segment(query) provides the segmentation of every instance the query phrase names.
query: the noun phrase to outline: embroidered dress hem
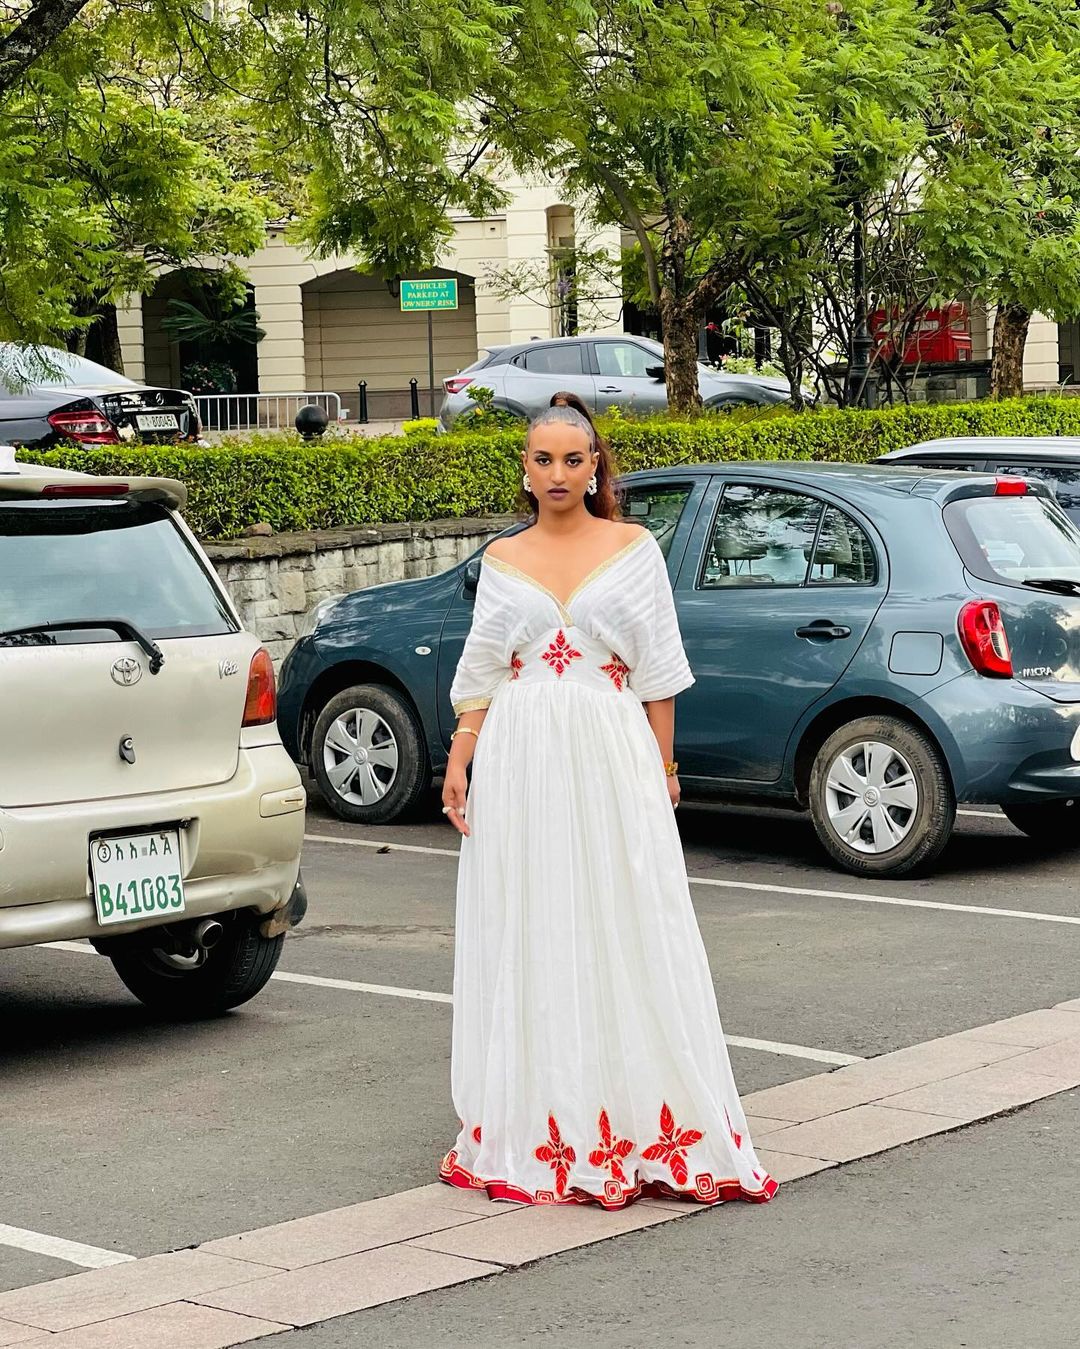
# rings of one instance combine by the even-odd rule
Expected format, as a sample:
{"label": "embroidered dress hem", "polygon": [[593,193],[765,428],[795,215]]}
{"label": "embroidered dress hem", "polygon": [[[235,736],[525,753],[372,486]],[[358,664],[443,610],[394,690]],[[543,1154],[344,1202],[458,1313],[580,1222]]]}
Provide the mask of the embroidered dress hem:
{"label": "embroidered dress hem", "polygon": [[758,1189],[748,1189],[736,1178],[717,1180],[706,1174],[695,1176],[694,1188],[680,1188],[661,1180],[643,1180],[636,1176],[633,1184],[610,1181],[605,1183],[602,1191],[591,1191],[579,1185],[568,1185],[566,1193],[560,1196],[551,1190],[531,1191],[501,1180],[483,1179],[460,1164],[456,1151],[452,1150],[444,1159],[439,1171],[439,1180],[453,1187],[473,1191],[484,1190],[490,1200],[534,1204],[574,1205],[594,1204],[608,1210],[620,1210],[641,1199],[673,1199],[708,1206],[735,1201],[766,1203],[777,1193],[780,1184],[765,1173]]}

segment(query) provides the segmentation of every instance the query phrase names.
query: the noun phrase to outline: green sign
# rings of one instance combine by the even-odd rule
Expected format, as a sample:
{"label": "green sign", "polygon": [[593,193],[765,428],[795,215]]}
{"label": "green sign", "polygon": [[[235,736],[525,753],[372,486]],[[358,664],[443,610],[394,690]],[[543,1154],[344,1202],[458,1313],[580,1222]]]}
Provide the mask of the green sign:
{"label": "green sign", "polygon": [[458,309],[458,286],[456,278],[434,278],[436,279],[402,280],[400,284],[400,310],[407,311],[454,310]]}

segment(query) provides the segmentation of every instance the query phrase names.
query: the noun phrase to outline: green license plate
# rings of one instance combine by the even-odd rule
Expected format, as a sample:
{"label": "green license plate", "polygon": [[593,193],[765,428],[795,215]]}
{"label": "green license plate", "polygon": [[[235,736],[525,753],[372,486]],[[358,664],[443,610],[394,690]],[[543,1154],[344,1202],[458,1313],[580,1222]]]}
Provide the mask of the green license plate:
{"label": "green license plate", "polygon": [[99,924],[104,925],[184,913],[185,905],[179,834],[175,829],[143,834],[99,837],[90,842],[90,863],[95,903]]}

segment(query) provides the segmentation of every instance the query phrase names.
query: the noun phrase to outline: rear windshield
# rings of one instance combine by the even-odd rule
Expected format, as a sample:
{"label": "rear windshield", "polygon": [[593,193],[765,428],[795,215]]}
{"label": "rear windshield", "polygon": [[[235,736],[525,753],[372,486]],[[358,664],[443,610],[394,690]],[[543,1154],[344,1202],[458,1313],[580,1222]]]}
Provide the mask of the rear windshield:
{"label": "rear windshield", "polygon": [[946,525],[967,569],[979,578],[1018,586],[1027,579],[1053,577],[1080,581],[1080,531],[1059,508],[1040,495],[969,498],[949,504],[944,511]]}
{"label": "rear windshield", "polygon": [[[123,619],[157,639],[228,634],[237,629],[209,576],[164,507],[128,502],[102,503],[0,502],[0,634],[46,622]],[[56,642],[104,642],[121,640],[114,634],[90,629],[70,634],[55,634]]]}

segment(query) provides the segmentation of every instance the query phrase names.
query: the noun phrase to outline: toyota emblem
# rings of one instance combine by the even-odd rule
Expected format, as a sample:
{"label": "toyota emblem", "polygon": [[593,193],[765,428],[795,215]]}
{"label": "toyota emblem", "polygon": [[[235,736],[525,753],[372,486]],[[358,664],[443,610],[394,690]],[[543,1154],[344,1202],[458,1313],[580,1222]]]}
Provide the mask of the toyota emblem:
{"label": "toyota emblem", "polygon": [[118,685],[129,687],[139,682],[143,673],[143,667],[139,661],[130,657],[124,657],[113,663],[112,670],[112,678]]}

